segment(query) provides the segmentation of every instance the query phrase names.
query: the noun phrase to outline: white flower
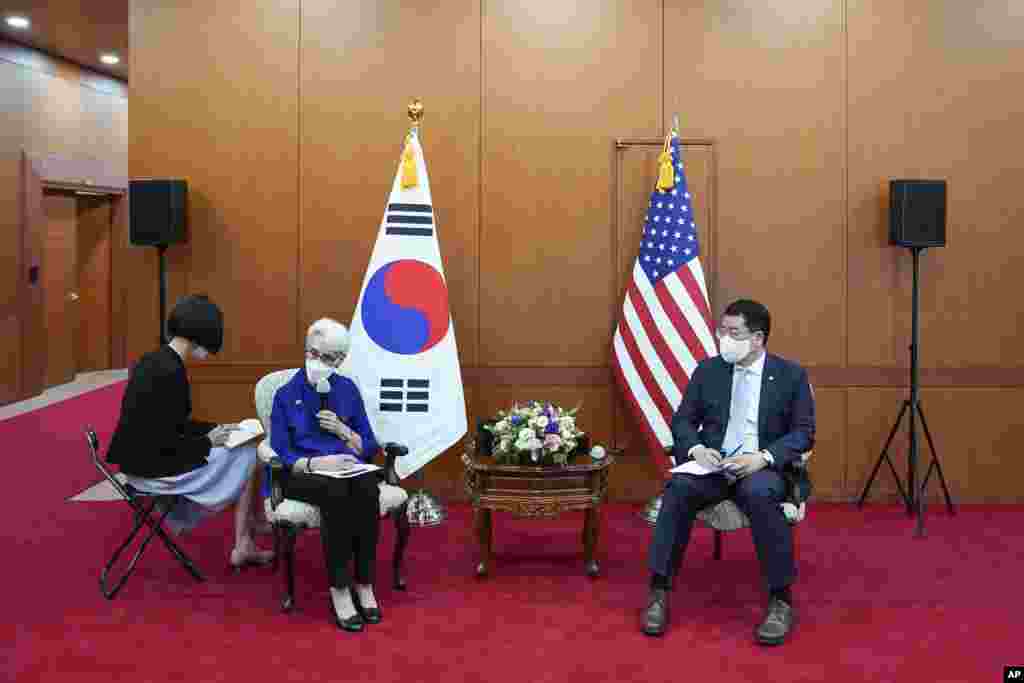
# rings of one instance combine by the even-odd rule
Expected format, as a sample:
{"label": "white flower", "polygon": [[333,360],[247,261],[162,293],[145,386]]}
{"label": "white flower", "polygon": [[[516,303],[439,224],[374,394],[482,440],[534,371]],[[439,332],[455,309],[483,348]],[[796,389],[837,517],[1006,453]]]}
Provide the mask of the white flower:
{"label": "white flower", "polygon": [[494,425],[495,429],[500,432],[504,432],[508,431],[510,425],[508,419],[503,419],[499,421]]}
{"label": "white flower", "polygon": [[502,438],[499,444],[499,451],[504,452],[508,452],[509,449],[512,442],[511,438]]}
{"label": "white flower", "polygon": [[564,442],[564,446],[570,451],[577,447],[577,442],[573,439],[565,439]]}
{"label": "white flower", "polygon": [[532,429],[528,428],[524,428],[519,431],[518,436],[518,441],[526,441],[533,437],[534,433]]}
{"label": "white flower", "polygon": [[575,427],[575,422],[574,417],[570,416],[559,417],[559,421],[561,429],[571,429]]}
{"label": "white flower", "polygon": [[549,420],[547,416],[542,415],[536,418],[536,426],[541,429],[545,429],[549,424]]}

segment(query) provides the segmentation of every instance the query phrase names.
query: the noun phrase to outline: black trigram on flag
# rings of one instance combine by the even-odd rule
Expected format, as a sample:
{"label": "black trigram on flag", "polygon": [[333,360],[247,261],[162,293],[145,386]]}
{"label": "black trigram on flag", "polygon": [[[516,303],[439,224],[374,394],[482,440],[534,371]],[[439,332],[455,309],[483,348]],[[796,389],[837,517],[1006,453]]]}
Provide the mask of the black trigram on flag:
{"label": "black trigram on flag", "polygon": [[380,412],[427,413],[429,408],[429,380],[423,379],[391,379],[383,378],[381,382],[379,397],[380,401]]}
{"label": "black trigram on flag", "polygon": [[433,235],[433,217],[431,204],[423,204],[389,203],[386,215],[386,222],[385,233],[389,235],[412,236],[422,236],[429,237]]}

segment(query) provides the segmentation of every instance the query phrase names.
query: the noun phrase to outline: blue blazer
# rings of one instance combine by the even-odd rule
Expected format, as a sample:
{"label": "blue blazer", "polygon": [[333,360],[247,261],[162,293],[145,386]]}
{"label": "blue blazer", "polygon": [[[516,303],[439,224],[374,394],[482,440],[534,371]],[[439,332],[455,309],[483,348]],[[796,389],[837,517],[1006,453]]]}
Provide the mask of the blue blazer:
{"label": "blue blazer", "polygon": [[[770,452],[774,460],[773,468],[780,472],[813,447],[815,432],[815,414],[814,401],[806,371],[799,364],[767,353],[762,378],[758,420],[759,447]],[[699,363],[692,376],[679,407],[673,417],[671,426],[674,440],[672,455],[677,465],[689,460],[688,452],[693,446],[702,445],[721,450],[728,423],[731,405],[733,366],[716,355]]]}

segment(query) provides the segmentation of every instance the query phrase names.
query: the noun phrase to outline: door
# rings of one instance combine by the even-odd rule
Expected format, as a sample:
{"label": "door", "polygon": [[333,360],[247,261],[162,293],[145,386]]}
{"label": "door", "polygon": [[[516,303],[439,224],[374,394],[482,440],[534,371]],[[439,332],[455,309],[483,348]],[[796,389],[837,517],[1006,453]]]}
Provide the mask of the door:
{"label": "door", "polygon": [[43,213],[45,218],[43,236],[43,306],[45,325],[46,368],[44,384],[46,388],[72,381],[76,370],[74,339],[78,326],[76,254],[77,248],[77,203],[75,195],[46,192],[43,197]]}
{"label": "door", "polygon": [[79,195],[77,205],[77,269],[75,290],[78,294],[77,311],[71,322],[77,322],[73,342],[76,372],[86,372],[110,369],[112,328],[111,303],[111,253],[112,197]]}

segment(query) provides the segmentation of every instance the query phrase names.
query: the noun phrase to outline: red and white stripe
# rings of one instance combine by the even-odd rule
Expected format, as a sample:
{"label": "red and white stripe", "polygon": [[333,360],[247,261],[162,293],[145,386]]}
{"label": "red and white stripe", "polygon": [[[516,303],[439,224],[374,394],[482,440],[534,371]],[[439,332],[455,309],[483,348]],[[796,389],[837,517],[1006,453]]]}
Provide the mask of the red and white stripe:
{"label": "red and white stripe", "polygon": [[672,444],[671,419],[681,400],[690,377],[700,361],[717,353],[704,275],[699,259],[694,258],[653,286],[638,261],[634,266],[633,276],[627,288],[622,315],[613,338],[613,368],[626,398],[643,430],[651,452],[662,456],[666,447]]}

